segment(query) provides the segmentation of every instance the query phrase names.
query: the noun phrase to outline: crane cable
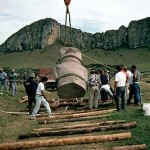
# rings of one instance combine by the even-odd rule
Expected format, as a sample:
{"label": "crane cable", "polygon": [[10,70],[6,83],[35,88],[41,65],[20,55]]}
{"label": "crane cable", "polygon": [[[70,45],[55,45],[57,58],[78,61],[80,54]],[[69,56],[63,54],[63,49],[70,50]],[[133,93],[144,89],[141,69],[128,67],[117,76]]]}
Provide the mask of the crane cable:
{"label": "crane cable", "polygon": [[[66,8],[65,21],[65,33],[64,44],[67,45],[71,45],[72,41],[72,36],[71,23],[71,17],[69,9],[69,5],[71,0],[64,0],[65,6],[66,4]],[[69,35],[67,40],[67,19],[69,16]]]}
{"label": "crane cable", "polygon": [[114,68],[110,67],[109,66],[98,61],[82,53],[81,53],[83,56],[93,61],[98,63],[99,64],[104,66],[114,71],[116,71]]}

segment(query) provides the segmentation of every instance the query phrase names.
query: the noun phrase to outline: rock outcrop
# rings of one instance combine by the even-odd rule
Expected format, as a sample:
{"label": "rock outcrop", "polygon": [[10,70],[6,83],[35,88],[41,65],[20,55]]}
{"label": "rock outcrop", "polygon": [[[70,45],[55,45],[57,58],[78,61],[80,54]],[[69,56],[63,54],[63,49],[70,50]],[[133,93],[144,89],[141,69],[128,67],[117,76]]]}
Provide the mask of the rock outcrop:
{"label": "rock outcrop", "polygon": [[[132,49],[136,48],[145,47],[150,47],[150,17],[140,20],[136,21],[132,21],[130,22],[128,27],[121,26],[118,30],[111,30],[107,31],[104,33],[96,33],[94,34],[83,32],[79,29],[72,28],[72,42],[73,46],[80,48],[101,49],[109,49],[111,50],[123,47],[127,47]],[[33,23],[30,25],[26,26],[14,34],[10,37],[1,45],[0,46],[0,51],[1,53],[18,51],[23,51],[37,49],[42,49],[57,42],[58,41],[63,43],[64,42],[65,32],[65,26],[60,24],[56,21],[55,20],[50,18],[46,18]],[[69,33],[69,29],[67,29],[67,33]]]}

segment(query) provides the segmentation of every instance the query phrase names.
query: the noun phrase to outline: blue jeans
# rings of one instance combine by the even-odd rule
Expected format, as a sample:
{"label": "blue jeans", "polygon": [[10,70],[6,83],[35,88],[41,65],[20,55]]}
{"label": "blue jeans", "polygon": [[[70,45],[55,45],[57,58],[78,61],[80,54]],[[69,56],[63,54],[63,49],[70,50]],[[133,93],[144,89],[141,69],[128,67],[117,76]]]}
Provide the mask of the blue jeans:
{"label": "blue jeans", "polygon": [[6,93],[7,91],[7,80],[2,80],[4,81],[0,81],[0,92],[3,84],[4,85],[4,89]]}
{"label": "blue jeans", "polygon": [[123,87],[117,87],[116,92],[115,101],[116,99],[116,108],[118,112],[120,109],[120,100],[121,98],[122,105],[121,105],[123,110],[125,110],[126,106],[126,102],[125,93],[126,89],[125,86],[121,86]]}
{"label": "blue jeans", "polygon": [[11,82],[11,86],[12,94],[14,97],[16,95],[17,85],[17,83],[15,82]]}
{"label": "blue jeans", "polygon": [[47,102],[43,96],[37,95],[35,96],[36,102],[36,104],[32,113],[32,117],[36,117],[35,116],[40,108],[41,103],[45,106],[46,110],[49,115],[51,114],[51,109],[48,102]]}
{"label": "blue jeans", "polygon": [[134,100],[135,104],[141,103],[141,99],[140,90],[140,83],[135,83],[133,84],[134,96]]}

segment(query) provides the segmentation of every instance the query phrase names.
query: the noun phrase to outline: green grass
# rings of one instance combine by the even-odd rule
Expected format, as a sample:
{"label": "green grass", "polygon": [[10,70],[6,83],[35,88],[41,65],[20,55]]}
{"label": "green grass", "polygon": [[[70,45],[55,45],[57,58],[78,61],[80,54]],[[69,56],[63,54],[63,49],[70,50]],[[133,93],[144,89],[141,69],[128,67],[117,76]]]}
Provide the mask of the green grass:
{"label": "green grass", "polygon": [[[145,116],[144,115],[142,109],[139,107],[135,107],[132,105],[127,107],[127,111],[125,112],[113,113],[111,117],[97,120],[93,120],[92,122],[99,122],[105,120],[114,120],[125,119],[127,122],[132,121],[137,121],[137,127],[132,129],[124,130],[120,130],[100,132],[92,133],[88,135],[104,134],[117,133],[122,132],[126,132],[130,131],[132,135],[132,138],[128,140],[117,141],[113,142],[108,142],[88,144],[76,145],[57,147],[50,148],[52,150],[57,150],[62,149],[60,150],[93,149],[97,149],[101,147],[105,147],[109,149],[109,147],[116,146],[132,144],[141,144],[145,143],[150,150],[150,118]],[[44,50],[38,50],[23,52],[17,52],[8,54],[0,55],[0,67],[8,67],[17,69],[26,68],[52,67],[56,65],[59,51],[62,46],[60,45],[53,45]],[[89,50],[84,50],[86,49],[81,50],[84,54],[102,63],[112,66],[118,64],[124,64],[128,66],[134,64],[138,65],[140,71],[148,71],[150,67],[149,59],[150,57],[150,53],[149,49],[138,49],[134,50],[126,49],[120,49],[113,51],[99,50],[95,49]],[[22,115],[21,116],[6,114],[0,112],[0,143],[20,141],[18,139],[19,134],[29,132],[36,128],[40,127],[61,126],[65,125],[64,123],[62,124],[55,123],[47,125],[39,125],[34,121],[29,120],[30,116],[26,116]],[[20,104],[17,100],[26,95],[25,94],[24,89],[22,83],[17,88],[18,94],[16,97],[12,97],[10,93],[5,94],[0,96],[0,110],[11,111],[19,111],[25,108],[27,104]],[[141,84],[141,90],[143,102],[150,103],[150,85],[149,81],[150,77],[148,74],[144,74]],[[83,57],[83,61],[84,65],[95,64],[95,62]],[[56,93],[47,93],[48,97],[51,98],[58,97]],[[38,148],[41,150],[48,150],[49,148]],[[67,122],[68,125],[75,124]],[[28,140],[34,140],[37,138],[32,138]],[[40,138],[42,139],[46,139],[51,137]],[[115,106],[112,106],[108,108],[115,108]],[[57,139],[62,137],[52,137]],[[81,136],[79,135],[73,135],[76,136]],[[103,107],[99,109],[104,109]]]}
{"label": "green grass", "polygon": [[[122,111],[120,112],[116,112],[112,113],[112,116],[105,118],[104,118],[97,120],[92,120],[93,123],[94,122],[98,122],[106,120],[118,120],[122,119],[127,121],[125,122],[129,122],[136,121],[137,123],[137,127],[135,128],[123,130],[119,130],[107,131],[98,132],[87,134],[83,134],[86,135],[92,135],[107,134],[123,132],[131,132],[132,136],[132,138],[127,140],[122,140],[118,141],[97,143],[87,144],[76,145],[64,146],[51,147],[50,149],[53,150],[63,150],[90,149],[97,149],[103,147],[107,148],[115,146],[119,146],[137,144],[146,144],[148,148],[146,149],[150,149],[150,119],[148,116],[144,116],[144,114],[141,108],[130,105],[131,106],[127,106],[127,108],[126,112]],[[36,121],[32,120],[29,119],[30,115],[20,115],[22,116],[6,114],[0,112],[0,143],[10,142],[8,143],[19,141],[18,137],[20,133],[25,133],[33,131],[33,129],[41,127],[48,127],[57,126],[72,125],[76,123],[70,123],[72,122],[62,123],[53,123],[45,125],[38,125]],[[26,103],[21,105],[18,101],[21,97],[25,95],[24,89],[22,84],[18,84],[20,85],[17,87],[18,95],[15,97],[11,97],[11,93],[3,94],[5,95],[0,95],[0,110],[11,111],[19,111],[25,109],[26,105]],[[146,81],[150,78],[144,78],[142,82],[141,83],[141,87],[142,91],[141,91],[143,102],[150,102],[149,91],[150,93],[150,83],[146,83]],[[58,97],[56,93],[48,93],[47,91],[47,96],[50,98],[56,98]],[[57,138],[62,138],[61,136],[53,137],[55,136],[51,137],[47,137],[37,138],[40,139],[46,139],[53,138],[57,140]],[[115,108],[114,104],[113,106],[106,107],[102,107],[98,108],[101,110],[104,109]],[[47,150],[50,148],[37,148],[37,150]],[[62,110],[57,109],[59,110],[53,111],[54,112],[61,112]],[[36,138],[31,138],[27,140],[36,140]],[[71,135],[69,136],[63,136],[66,137],[72,137]],[[86,123],[91,123],[87,120]],[[79,134],[77,135],[72,135],[75,136],[80,136]],[[89,94],[87,93],[86,97]],[[114,82],[113,80],[112,83]]]}
{"label": "green grass", "polygon": [[[6,54],[0,55],[0,67],[8,67],[17,69],[24,68],[29,68],[52,67],[56,66],[57,61],[60,48],[64,46],[59,44],[55,44],[43,50],[37,50],[22,52],[17,52]],[[131,50],[132,49],[122,48],[114,51],[107,50],[93,49],[81,49],[81,52],[97,61],[107,65],[111,65],[124,64],[130,67],[132,64],[136,64],[141,71],[145,71],[149,70],[150,66],[149,60],[150,56],[150,49],[146,48],[142,48]],[[92,64],[96,64],[97,63],[85,57],[83,57],[83,61],[84,65]]]}

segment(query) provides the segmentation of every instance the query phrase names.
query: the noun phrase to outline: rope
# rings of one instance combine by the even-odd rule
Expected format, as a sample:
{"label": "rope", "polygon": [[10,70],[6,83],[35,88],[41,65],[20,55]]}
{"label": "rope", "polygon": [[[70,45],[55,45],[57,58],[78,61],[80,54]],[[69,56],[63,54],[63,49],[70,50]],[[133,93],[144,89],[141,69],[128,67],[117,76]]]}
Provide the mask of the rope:
{"label": "rope", "polygon": [[116,71],[114,68],[110,67],[109,66],[102,63],[86,55],[82,53],[81,53],[83,56],[95,62],[97,62],[97,63],[102,65],[114,71]]}
{"label": "rope", "polygon": [[[66,6],[66,10],[65,19],[65,42],[63,42],[67,45],[71,45],[72,41],[72,36],[71,23],[71,17],[69,9],[69,6]],[[69,30],[70,30],[69,34],[70,34],[68,38],[68,42],[67,39],[67,14],[69,17]]]}

